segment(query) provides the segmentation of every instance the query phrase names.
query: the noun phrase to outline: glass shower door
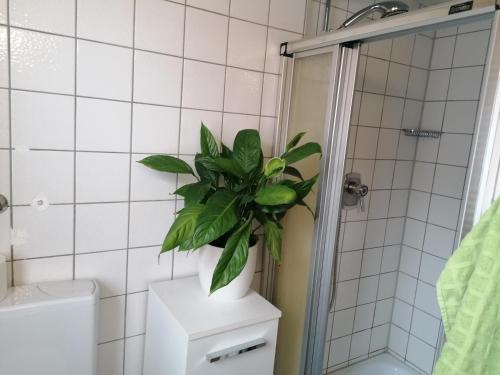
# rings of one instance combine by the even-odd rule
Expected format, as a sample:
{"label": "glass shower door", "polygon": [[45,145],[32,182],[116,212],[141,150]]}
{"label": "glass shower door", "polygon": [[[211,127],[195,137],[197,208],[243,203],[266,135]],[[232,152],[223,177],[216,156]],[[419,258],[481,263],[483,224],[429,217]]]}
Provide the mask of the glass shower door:
{"label": "glass shower door", "polygon": [[316,220],[305,207],[297,206],[284,218],[283,245],[283,262],[277,271],[274,292],[274,302],[283,312],[279,330],[276,366],[276,375],[320,374],[326,328],[326,313],[330,299],[330,284],[334,249],[327,249],[324,245],[335,240],[336,233],[334,223],[338,215],[349,120],[353,95],[354,79],[357,63],[358,47],[346,48],[338,45],[330,48],[296,55],[285,63],[283,93],[280,122],[280,138],[279,153],[283,152],[285,143],[297,133],[306,132],[303,142],[319,142],[323,148],[323,158],[310,158],[297,164],[297,168],[303,172],[305,180],[319,173],[320,179],[313,193],[306,198],[306,202],[315,213]]}

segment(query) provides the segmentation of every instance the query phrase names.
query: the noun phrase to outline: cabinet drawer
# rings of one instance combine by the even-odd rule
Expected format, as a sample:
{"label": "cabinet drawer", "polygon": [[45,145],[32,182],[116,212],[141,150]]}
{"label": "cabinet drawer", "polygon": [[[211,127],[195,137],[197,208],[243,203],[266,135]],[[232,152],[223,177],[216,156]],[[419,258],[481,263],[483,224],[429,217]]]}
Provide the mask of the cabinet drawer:
{"label": "cabinet drawer", "polygon": [[187,362],[187,375],[273,375],[278,319],[258,324],[191,341],[188,345]]}

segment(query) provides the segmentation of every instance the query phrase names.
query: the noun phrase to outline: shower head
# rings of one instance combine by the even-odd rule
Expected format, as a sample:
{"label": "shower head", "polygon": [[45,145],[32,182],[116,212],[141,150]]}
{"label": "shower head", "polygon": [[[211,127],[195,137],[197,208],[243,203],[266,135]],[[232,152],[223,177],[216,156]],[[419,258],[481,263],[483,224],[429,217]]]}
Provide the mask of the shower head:
{"label": "shower head", "polygon": [[352,16],[343,23],[339,28],[339,29],[351,26],[361,20],[373,13],[380,13],[382,18],[388,17],[399,14],[408,12],[410,8],[406,4],[400,1],[385,1],[383,2],[377,3],[367,7],[359,11]]}

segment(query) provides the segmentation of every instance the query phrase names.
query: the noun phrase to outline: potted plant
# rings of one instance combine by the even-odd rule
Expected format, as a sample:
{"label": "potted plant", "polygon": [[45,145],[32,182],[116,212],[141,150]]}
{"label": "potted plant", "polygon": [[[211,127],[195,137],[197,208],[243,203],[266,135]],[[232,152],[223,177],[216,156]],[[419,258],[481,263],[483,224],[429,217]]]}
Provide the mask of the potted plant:
{"label": "potted plant", "polygon": [[[305,133],[298,134],[289,142],[283,155],[270,159],[265,166],[259,133],[250,129],[242,130],[236,135],[232,150],[224,145],[219,146],[208,128],[202,124],[200,135],[201,153],[195,154],[194,169],[183,160],[169,155],[151,155],[138,162],[157,171],[179,174],[188,174],[196,177],[196,182],[184,185],[174,193],[184,198],[184,208],[177,212],[175,220],[167,234],[161,249],[162,253],[178,248],[179,251],[200,250],[199,273],[201,285],[207,294],[228,299],[242,298],[249,289],[255,269],[258,240],[257,231],[263,227],[265,244],[271,255],[278,263],[281,259],[281,220],[289,209],[296,205],[307,206],[304,200],[311,190],[318,176],[305,180],[293,164],[314,154],[322,155],[320,145],[312,142],[297,146]],[[294,179],[286,179],[286,174]]]}

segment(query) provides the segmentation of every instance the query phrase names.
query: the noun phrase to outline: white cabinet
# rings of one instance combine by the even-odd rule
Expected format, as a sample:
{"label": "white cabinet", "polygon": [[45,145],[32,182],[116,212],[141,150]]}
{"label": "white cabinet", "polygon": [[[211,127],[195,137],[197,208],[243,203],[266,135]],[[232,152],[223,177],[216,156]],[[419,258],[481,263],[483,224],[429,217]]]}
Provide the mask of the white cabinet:
{"label": "white cabinet", "polygon": [[231,301],[212,300],[203,294],[197,277],[181,279],[152,284],[149,291],[144,366],[144,375],[272,375],[273,371],[278,321],[281,316],[281,312],[258,294],[251,291],[242,299]]}

